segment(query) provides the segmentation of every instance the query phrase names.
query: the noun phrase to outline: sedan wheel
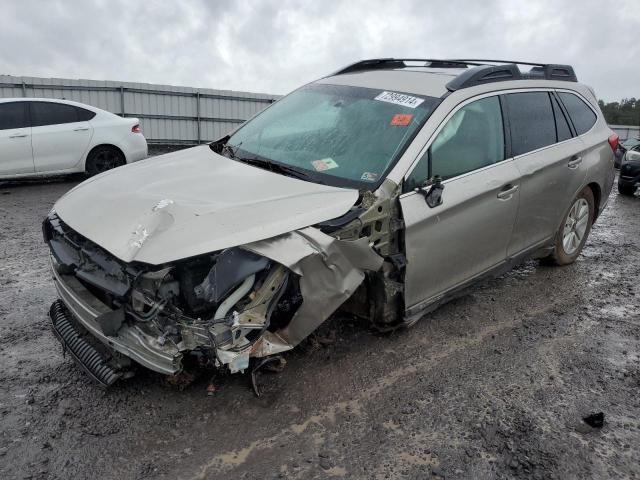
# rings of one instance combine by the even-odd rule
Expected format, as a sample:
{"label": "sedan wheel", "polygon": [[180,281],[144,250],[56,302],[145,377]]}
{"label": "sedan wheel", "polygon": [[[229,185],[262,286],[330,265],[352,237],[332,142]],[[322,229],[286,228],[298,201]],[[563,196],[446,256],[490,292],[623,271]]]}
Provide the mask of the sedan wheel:
{"label": "sedan wheel", "polygon": [[125,164],[126,163],[124,157],[121,152],[120,152],[114,148],[104,146],[106,147],[99,147],[92,151],[87,159],[86,166],[86,173],[91,176],[96,175]]}

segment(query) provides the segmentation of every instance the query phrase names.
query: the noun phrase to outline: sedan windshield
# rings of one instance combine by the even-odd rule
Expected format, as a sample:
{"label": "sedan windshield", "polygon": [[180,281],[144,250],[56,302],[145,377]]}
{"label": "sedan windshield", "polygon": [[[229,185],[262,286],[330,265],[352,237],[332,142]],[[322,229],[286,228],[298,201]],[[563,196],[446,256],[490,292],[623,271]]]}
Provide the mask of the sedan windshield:
{"label": "sedan windshield", "polygon": [[241,160],[275,164],[272,170],[279,173],[298,172],[298,177],[325,184],[370,189],[378,185],[439,102],[437,98],[367,88],[321,84],[312,84],[295,91],[277,102],[236,131],[227,142],[227,149],[233,157]]}

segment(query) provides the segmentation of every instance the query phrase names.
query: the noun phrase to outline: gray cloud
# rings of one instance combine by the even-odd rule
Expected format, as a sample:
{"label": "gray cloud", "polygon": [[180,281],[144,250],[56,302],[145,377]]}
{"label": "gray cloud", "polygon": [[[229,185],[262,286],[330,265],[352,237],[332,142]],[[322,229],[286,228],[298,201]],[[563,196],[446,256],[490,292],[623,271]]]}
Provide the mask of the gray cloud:
{"label": "gray cloud", "polygon": [[598,1],[508,0],[389,1],[353,0],[346,2],[289,0],[250,2],[192,0],[144,2],[113,0],[43,2],[35,0],[9,0],[3,4],[0,34],[0,74],[123,80],[282,94],[356,60],[377,57],[453,57],[500,58],[573,64],[580,80],[593,86],[601,99],[611,100],[640,95],[640,2],[633,0],[610,3]]}

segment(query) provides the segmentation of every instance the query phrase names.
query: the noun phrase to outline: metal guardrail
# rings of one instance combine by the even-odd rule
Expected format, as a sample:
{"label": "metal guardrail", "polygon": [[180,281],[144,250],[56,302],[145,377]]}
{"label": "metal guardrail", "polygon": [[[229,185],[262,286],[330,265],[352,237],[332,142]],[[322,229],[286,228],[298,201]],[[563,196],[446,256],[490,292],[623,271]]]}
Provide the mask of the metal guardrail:
{"label": "metal guardrail", "polygon": [[610,124],[609,127],[619,135],[622,140],[625,140],[633,138],[640,138],[640,126]]}

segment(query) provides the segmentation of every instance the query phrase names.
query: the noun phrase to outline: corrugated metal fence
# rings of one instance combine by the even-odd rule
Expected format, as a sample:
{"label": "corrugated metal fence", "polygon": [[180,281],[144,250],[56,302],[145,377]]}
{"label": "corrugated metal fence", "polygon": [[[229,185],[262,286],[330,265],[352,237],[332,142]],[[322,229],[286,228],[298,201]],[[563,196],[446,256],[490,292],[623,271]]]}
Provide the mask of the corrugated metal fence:
{"label": "corrugated metal fence", "polygon": [[125,117],[136,117],[140,119],[144,134],[149,143],[164,144],[196,144],[218,139],[276,100],[278,96],[254,93],[125,82],[28,77],[0,75],[0,98],[25,97],[51,98],[73,100],[100,108]]}

